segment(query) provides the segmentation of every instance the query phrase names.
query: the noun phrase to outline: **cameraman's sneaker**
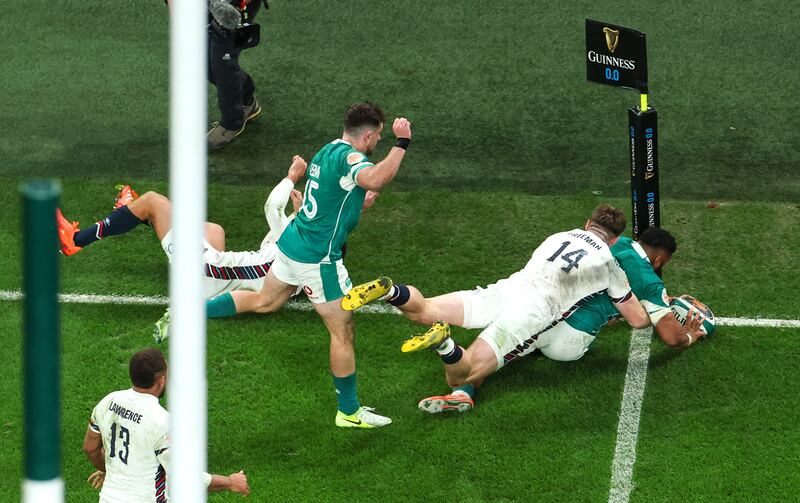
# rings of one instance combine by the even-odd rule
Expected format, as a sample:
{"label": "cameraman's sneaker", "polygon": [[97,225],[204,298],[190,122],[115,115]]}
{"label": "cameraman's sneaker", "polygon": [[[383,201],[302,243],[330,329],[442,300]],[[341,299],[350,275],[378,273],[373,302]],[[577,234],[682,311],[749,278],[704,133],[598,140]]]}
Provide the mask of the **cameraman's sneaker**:
{"label": "cameraman's sneaker", "polygon": [[345,414],[341,411],[337,411],[335,422],[336,426],[346,428],[376,428],[385,426],[393,422],[390,418],[375,414],[373,408],[361,406],[356,412],[350,415]]}
{"label": "cameraman's sneaker", "polygon": [[169,334],[170,316],[169,308],[168,307],[164,314],[155,324],[153,331],[153,337],[155,342],[161,344],[166,338],[167,340]]}
{"label": "cameraman's sneaker", "polygon": [[474,405],[474,401],[467,393],[461,392],[456,392],[442,396],[434,396],[423,399],[419,402],[418,407],[421,411],[434,414],[451,411],[458,412],[466,412],[472,409]]}
{"label": "cameraman's sneaker", "polygon": [[208,148],[211,150],[216,150],[220,149],[231,142],[244,131],[244,124],[239,130],[229,130],[225,128],[218,122],[214,122],[207,135]]}
{"label": "cameraman's sneaker", "polygon": [[262,109],[256,97],[254,95],[253,102],[249,105],[243,105],[244,113],[244,122],[243,127],[249,121],[257,117],[262,113]]}
{"label": "cameraman's sneaker", "polygon": [[374,301],[379,299],[389,293],[393,285],[392,280],[387,277],[381,277],[377,279],[354,287],[341,299],[341,306],[343,310],[352,311]]}

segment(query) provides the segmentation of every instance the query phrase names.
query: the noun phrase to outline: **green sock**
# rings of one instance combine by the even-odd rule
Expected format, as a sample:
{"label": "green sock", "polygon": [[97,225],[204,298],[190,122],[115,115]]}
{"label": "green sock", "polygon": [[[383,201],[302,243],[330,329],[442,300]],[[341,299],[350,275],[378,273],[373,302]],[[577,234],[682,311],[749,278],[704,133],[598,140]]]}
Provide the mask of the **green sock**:
{"label": "green sock", "polygon": [[334,375],[333,378],[339,410],[345,414],[350,415],[354,413],[361,407],[356,392],[356,372],[346,377],[338,377]]}
{"label": "green sock", "polygon": [[233,299],[231,293],[226,293],[207,300],[206,303],[207,318],[218,318],[234,316],[236,315],[236,307]]}
{"label": "green sock", "polygon": [[470,398],[474,398],[475,392],[474,386],[470,384],[465,384],[463,385],[452,389],[454,391],[458,390],[466,392],[469,396]]}

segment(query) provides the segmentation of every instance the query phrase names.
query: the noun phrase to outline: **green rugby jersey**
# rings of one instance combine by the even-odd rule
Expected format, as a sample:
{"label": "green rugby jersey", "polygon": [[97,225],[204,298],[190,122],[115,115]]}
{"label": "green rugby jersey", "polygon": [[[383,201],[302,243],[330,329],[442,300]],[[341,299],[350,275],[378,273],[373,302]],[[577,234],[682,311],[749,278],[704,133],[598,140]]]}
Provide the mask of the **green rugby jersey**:
{"label": "green rugby jersey", "polygon": [[342,256],[342,248],[349,234],[357,225],[367,190],[358,186],[355,181],[357,175],[360,170],[373,165],[364,155],[342,139],[337,139],[323,147],[310,162],[306,175],[307,179],[301,210],[285,229],[277,244],[282,253],[294,261],[311,264],[339,260]]}
{"label": "green rugby jersey", "polygon": [[[648,301],[654,305],[646,307],[649,314],[664,308],[668,308],[668,301],[664,283],[655,272],[644,251],[639,244],[627,237],[621,237],[611,249],[612,254],[618,262],[628,278],[633,293],[642,301]],[[574,312],[566,321],[572,328],[595,336],[607,323],[611,319],[620,315],[607,295],[601,295],[588,301]]]}

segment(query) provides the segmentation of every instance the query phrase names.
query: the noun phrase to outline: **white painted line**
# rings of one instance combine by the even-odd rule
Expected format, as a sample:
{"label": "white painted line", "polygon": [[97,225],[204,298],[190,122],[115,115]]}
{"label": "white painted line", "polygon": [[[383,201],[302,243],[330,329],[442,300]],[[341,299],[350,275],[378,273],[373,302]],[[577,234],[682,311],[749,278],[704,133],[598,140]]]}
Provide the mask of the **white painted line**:
{"label": "white painted line", "polygon": [[800,320],[776,319],[767,319],[757,318],[753,319],[743,318],[727,318],[721,317],[716,319],[717,325],[724,326],[766,327],[775,328],[800,328]]}
{"label": "white painted line", "polygon": [[609,495],[609,503],[628,503],[633,484],[632,475],[635,462],[640,418],[645,387],[652,334],[652,328],[645,329],[634,329],[631,338],[630,348],[617,433],[617,438],[612,467],[612,472]]}
{"label": "white painted line", "polygon": [[[59,300],[64,303],[91,304],[149,305],[160,305],[167,306],[170,298],[163,296],[137,296],[63,293],[59,295]],[[357,310],[358,313],[378,314],[400,314],[399,310],[386,303],[374,303]],[[313,305],[306,300],[292,299],[287,305],[287,309],[298,311],[313,311]],[[21,291],[10,291],[0,290],[0,300],[13,301],[20,300],[24,297]]]}
{"label": "white painted line", "polygon": [[[111,295],[64,293],[59,296],[61,302],[68,303],[91,304],[117,304],[140,305],[168,305],[168,297],[163,296]],[[736,326],[782,328],[800,328],[800,320],[783,319],[747,318],[717,317],[716,321],[718,326]],[[400,314],[399,310],[386,303],[377,303],[366,306],[357,311],[372,314]],[[288,303],[287,308],[292,310],[305,311],[313,310],[311,304],[305,300],[293,299]],[[21,300],[23,296],[21,291],[0,290],[0,300],[12,301]]]}

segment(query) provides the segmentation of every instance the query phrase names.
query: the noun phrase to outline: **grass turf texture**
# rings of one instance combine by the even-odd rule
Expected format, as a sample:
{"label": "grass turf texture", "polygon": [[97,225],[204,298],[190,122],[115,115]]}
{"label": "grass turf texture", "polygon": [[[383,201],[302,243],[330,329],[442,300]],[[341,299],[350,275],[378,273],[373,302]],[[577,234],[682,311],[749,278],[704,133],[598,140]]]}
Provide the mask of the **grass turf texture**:
{"label": "grass turf texture", "polygon": [[[332,10],[328,1],[276,2],[264,16],[264,46],[244,53],[241,64],[253,74],[265,112],[234,144],[210,157],[209,217],[227,227],[229,249],[252,249],[263,237],[261,202],[297,152],[307,156],[338,134],[340,114],[347,102],[370,98],[414,121],[415,138],[400,174],[349,242],[348,268],[357,282],[385,272],[434,294],[484,284],[516,271],[546,234],[579,225],[597,201],[608,199],[629,211],[625,108],[637,103],[636,94],[584,83],[583,18],[588,17],[629,25],[648,33],[652,102],[660,112],[663,225],[677,235],[680,249],[664,275],[671,293],[692,293],[722,316],[800,317],[796,293],[800,177],[791,172],[800,151],[798,103],[788,95],[799,77],[793,21],[800,13],[794,3],[772,1],[753,6],[730,1],[680,6],[662,2],[574,2],[568,5],[510,2],[413,3],[351,1]],[[313,313],[284,312],[275,316],[209,323],[209,469],[219,472],[247,469],[256,501],[344,501],[342,487],[348,487],[348,500],[501,500],[602,501],[606,498],[630,331],[619,327],[606,332],[581,363],[560,364],[541,359],[524,361],[495,377],[481,393],[476,411],[462,418],[426,418],[414,410],[419,397],[444,391],[439,365],[431,355],[400,355],[398,343],[415,328],[397,316],[358,316],[359,385],[363,402],[390,414],[396,423],[381,432],[342,432],[332,426],[334,400],[327,368],[327,335]],[[110,211],[114,182],[133,181],[141,188],[167,192],[167,8],[68,0],[55,9],[43,2],[8,5],[3,18],[23,34],[8,40],[0,66],[9,99],[0,103],[0,183],[0,240],[3,244],[1,289],[19,289],[19,207],[15,188],[22,176],[59,177],[63,182],[65,215],[88,224]],[[717,339],[678,357],[655,341],[644,407],[633,501],[758,499],[787,500],[796,484],[795,390],[798,330],[720,328]],[[97,500],[84,481],[90,470],[79,449],[89,411],[106,392],[126,386],[125,365],[132,352],[150,343],[149,329],[161,310],[153,307],[64,306],[63,311],[63,452],[69,502]],[[123,238],[113,238],[62,261],[62,291],[85,293],[165,294],[165,259],[149,230],[142,228]],[[8,399],[3,410],[1,493],[18,500],[21,435],[19,303],[1,303],[0,325],[9,348],[0,354],[0,390]],[[457,340],[468,343],[475,332],[457,331]],[[709,198],[724,202],[718,210],[704,208]]]}

